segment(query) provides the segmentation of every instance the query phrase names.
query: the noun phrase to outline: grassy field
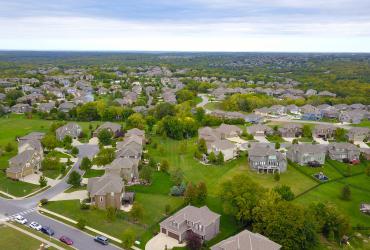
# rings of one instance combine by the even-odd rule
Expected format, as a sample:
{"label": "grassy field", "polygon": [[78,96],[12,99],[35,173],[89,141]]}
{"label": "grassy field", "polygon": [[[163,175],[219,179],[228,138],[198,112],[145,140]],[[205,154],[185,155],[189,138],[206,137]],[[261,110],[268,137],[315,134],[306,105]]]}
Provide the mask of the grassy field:
{"label": "grassy field", "polygon": [[6,225],[0,225],[0,243],[1,249],[12,250],[34,250],[38,249],[41,244],[41,242],[29,236],[10,227],[4,226]]}
{"label": "grassy field", "polygon": [[84,173],[83,178],[87,178],[98,177],[102,176],[104,174],[105,170],[100,170],[90,169],[88,170]]}
{"label": "grassy field", "polygon": [[364,120],[359,124],[353,124],[350,126],[361,127],[366,127],[370,128],[370,120]]}

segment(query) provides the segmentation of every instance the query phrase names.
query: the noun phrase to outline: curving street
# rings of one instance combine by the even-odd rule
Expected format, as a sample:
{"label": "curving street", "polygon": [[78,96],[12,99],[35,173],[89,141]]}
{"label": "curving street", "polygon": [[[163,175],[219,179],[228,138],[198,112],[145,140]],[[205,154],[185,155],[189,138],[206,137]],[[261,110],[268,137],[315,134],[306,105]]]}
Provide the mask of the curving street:
{"label": "curving street", "polygon": [[36,209],[40,200],[43,199],[49,199],[63,192],[71,186],[67,182],[69,174],[74,170],[82,174],[84,173],[78,168],[83,157],[87,157],[91,158],[98,153],[99,149],[97,145],[83,144],[78,146],[79,150],[78,159],[69,172],[59,183],[43,192],[31,197],[22,199],[7,200],[0,197],[0,219],[3,218],[3,219],[16,214],[20,214],[30,222],[35,221],[45,226],[50,226],[55,232],[54,238],[59,239],[60,236],[64,235],[70,238],[74,241],[73,247],[83,250],[97,250],[101,249],[112,250],[120,249],[114,245],[103,246],[93,241],[93,237],[87,233],[38,213]]}

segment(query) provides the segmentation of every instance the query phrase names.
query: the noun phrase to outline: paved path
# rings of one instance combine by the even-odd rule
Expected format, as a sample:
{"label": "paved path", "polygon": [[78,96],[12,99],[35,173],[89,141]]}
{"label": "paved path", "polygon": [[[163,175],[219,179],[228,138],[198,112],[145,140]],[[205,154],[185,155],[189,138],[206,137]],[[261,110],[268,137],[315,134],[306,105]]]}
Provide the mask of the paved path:
{"label": "paved path", "polygon": [[198,96],[202,98],[202,101],[195,106],[198,107],[202,107],[205,111],[206,114],[208,114],[212,112],[211,110],[205,108],[205,105],[209,103],[209,99],[207,95],[205,94],[198,94]]}

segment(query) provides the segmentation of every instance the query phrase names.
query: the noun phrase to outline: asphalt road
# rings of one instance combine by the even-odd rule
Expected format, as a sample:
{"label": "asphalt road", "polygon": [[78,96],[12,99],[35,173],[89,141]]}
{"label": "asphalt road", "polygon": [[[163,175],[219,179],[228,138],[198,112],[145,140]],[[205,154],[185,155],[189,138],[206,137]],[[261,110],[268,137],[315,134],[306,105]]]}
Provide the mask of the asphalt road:
{"label": "asphalt road", "polygon": [[28,212],[21,216],[25,217],[30,222],[35,221],[44,226],[50,226],[55,232],[54,238],[59,239],[62,234],[70,238],[74,241],[74,247],[81,250],[98,250],[102,249],[109,250],[116,250],[120,248],[111,245],[103,246],[98,243],[94,242],[93,237],[75,228],[52,219],[46,216],[42,215],[35,211],[32,211],[33,208],[36,208],[40,200],[44,198],[49,199],[62,192],[71,186],[66,182],[70,173],[75,170],[82,174],[84,173],[79,168],[82,157],[87,157],[92,158],[99,150],[98,145],[88,145],[86,144],[78,146],[79,150],[78,161],[73,166],[69,173],[56,185],[39,194],[32,197],[18,200],[7,200],[0,197],[0,217],[8,217],[20,213]]}

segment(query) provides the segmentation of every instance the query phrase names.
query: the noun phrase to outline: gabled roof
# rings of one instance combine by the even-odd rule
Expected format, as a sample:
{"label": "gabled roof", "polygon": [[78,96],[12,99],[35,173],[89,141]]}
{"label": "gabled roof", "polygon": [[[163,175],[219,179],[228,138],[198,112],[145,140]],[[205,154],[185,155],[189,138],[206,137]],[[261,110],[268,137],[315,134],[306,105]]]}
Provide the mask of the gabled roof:
{"label": "gabled roof", "polygon": [[100,177],[90,178],[88,182],[87,189],[90,194],[90,196],[101,195],[105,195],[112,192],[115,193],[119,193],[123,191],[124,184],[121,177],[111,174],[104,174],[104,175]]}
{"label": "gabled roof", "polygon": [[212,247],[211,246],[211,250],[277,250],[281,248],[281,245],[278,244],[264,236],[258,233],[254,233],[247,230],[244,230],[238,234],[220,242]]}

